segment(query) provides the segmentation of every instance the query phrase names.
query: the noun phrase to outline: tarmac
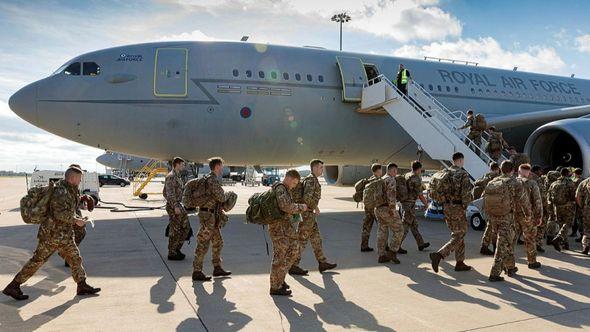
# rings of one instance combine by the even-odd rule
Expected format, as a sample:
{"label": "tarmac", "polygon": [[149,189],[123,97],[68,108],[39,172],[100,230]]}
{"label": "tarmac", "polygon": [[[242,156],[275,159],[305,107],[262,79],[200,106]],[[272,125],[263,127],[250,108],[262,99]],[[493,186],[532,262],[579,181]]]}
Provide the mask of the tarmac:
{"label": "tarmac", "polygon": [[[377,264],[377,252],[360,253],[360,234],[363,212],[351,199],[353,188],[323,186],[319,220],[326,255],[339,266],[334,272],[319,273],[309,244],[301,266],[311,270],[308,277],[286,277],[293,291],[293,297],[273,297],[269,296],[270,240],[261,226],[246,224],[244,214],[250,194],[267,188],[236,185],[224,189],[235,191],[240,197],[224,230],[223,266],[233,272],[233,276],[206,282],[192,282],[191,277],[195,238],[183,249],[188,259],[180,262],[167,262],[166,212],[160,209],[126,212],[111,212],[106,203],[91,213],[83,212],[95,221],[95,227],[88,226],[88,235],[80,247],[90,285],[103,288],[99,297],[75,297],[76,286],[57,254],[22,287],[29,300],[18,302],[0,294],[0,331],[67,330],[108,331],[117,330],[158,331],[230,331],[239,330],[262,331],[310,331],[333,330],[402,331],[533,330],[537,331],[586,330],[590,329],[590,259],[579,252],[579,243],[572,246],[573,251],[559,253],[550,248],[538,259],[544,266],[539,270],[529,270],[526,265],[524,247],[516,248],[518,275],[500,284],[487,281],[493,258],[479,255],[481,232],[469,229],[466,239],[467,263],[475,268],[469,272],[455,272],[453,256],[442,262],[439,274],[432,272],[428,255],[446,242],[450,234],[444,222],[420,219],[420,230],[431,247],[420,253],[410,233],[404,244],[409,253],[400,257],[401,265]],[[26,191],[24,178],[0,178],[0,289],[9,283],[20,268],[30,257],[36,245],[37,226],[23,224],[18,209],[19,201]],[[155,207],[163,205],[162,195],[151,194],[146,201],[131,197],[131,188],[103,187],[100,194],[103,201]],[[196,234],[198,228],[197,216],[191,214],[190,221]],[[205,273],[212,273],[209,253],[205,262]],[[153,184],[149,190],[161,193],[161,184]],[[371,246],[375,247],[376,226],[372,228]]]}

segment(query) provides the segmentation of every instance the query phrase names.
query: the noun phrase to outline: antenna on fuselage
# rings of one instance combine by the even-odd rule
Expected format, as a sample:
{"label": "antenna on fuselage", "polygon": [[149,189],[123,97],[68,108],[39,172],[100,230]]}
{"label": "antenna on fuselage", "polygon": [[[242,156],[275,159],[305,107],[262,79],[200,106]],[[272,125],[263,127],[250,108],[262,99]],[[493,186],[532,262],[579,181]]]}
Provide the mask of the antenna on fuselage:
{"label": "antenna on fuselage", "polygon": [[244,35],[240,40],[240,41],[245,42],[249,39],[249,36]]}

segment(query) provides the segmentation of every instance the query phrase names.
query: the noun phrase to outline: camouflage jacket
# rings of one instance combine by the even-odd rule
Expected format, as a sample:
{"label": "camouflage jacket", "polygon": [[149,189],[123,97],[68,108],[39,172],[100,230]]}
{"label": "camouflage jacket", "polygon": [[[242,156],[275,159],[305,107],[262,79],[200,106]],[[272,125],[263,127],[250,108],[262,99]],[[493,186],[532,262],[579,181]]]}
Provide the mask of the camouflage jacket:
{"label": "camouflage jacket", "polygon": [[49,203],[50,209],[50,217],[41,223],[38,235],[38,239],[45,239],[62,240],[73,236],[73,226],[75,222],[75,218],[81,218],[78,213],[79,209],[80,196],[78,187],[69,183],[62,179],[56,183],[54,190]]}
{"label": "camouflage jacket", "polygon": [[590,178],[588,178],[582,181],[581,181],[576,190],[576,198],[580,203],[581,209],[585,209],[590,207]]}
{"label": "camouflage jacket", "polygon": [[201,207],[202,208],[214,209],[218,207],[218,205],[225,202],[225,194],[220,182],[218,178],[214,172],[211,172],[205,176],[206,178],[207,193],[208,193],[206,201]]}
{"label": "camouflage jacket", "polygon": [[525,199],[523,199],[521,205],[523,209],[516,211],[516,215],[521,216],[525,216],[530,217],[536,220],[540,219],[542,216],[542,201],[540,191],[538,185],[535,181],[528,178],[518,177],[517,180],[523,185]]}
{"label": "camouflage jacket", "polygon": [[312,174],[310,174],[303,179],[302,178],[303,192],[302,201],[307,205],[310,211],[313,211],[318,205],[321,198],[321,186],[316,176]]}
{"label": "camouflage jacket", "polygon": [[165,180],[163,192],[164,197],[169,205],[175,208],[178,207],[180,209],[181,205],[184,186],[179,172],[173,170],[166,175]]}
{"label": "camouflage jacket", "polygon": [[[549,202],[557,206],[562,206],[573,205],[575,201],[576,188],[573,181],[568,177],[560,176],[556,181],[552,183],[549,189]],[[565,199],[566,203],[562,204],[557,204],[557,202],[564,201]]]}
{"label": "camouflage jacket", "polygon": [[393,177],[389,175],[385,175],[383,178],[385,184],[386,198],[388,206],[391,207],[395,208],[396,204],[396,182],[395,177]]}
{"label": "camouflage jacket", "polygon": [[[519,211],[524,211],[521,213],[526,214],[528,211],[524,205],[527,200],[527,196],[522,182],[518,181],[516,177],[511,176],[509,181],[507,183],[510,187],[512,194],[513,198],[512,202],[513,210],[515,214]],[[501,175],[501,177],[508,177],[505,175]]]}
{"label": "camouflage jacket", "polygon": [[406,182],[407,182],[408,192],[408,199],[403,203],[414,203],[419,195],[422,193],[423,189],[421,176],[416,174],[412,172],[408,172],[405,176]]}
{"label": "camouflage jacket", "polygon": [[283,221],[290,221],[293,214],[303,213],[304,209],[304,204],[299,204],[294,202],[289,191],[283,183],[279,182],[274,184],[272,188],[275,192],[277,203],[280,210],[286,213]]}
{"label": "camouflage jacket", "polygon": [[452,183],[454,187],[452,190],[453,196],[457,196],[451,198],[454,200],[461,200],[463,205],[466,206],[473,200],[472,193],[473,186],[471,183],[469,175],[463,168],[453,165],[449,169],[452,173]]}
{"label": "camouflage jacket", "polygon": [[474,186],[473,195],[473,199],[477,199],[480,198],[486,185],[493,179],[500,175],[497,173],[490,171],[480,178],[475,181]]}
{"label": "camouflage jacket", "polygon": [[524,153],[517,153],[511,156],[510,155],[510,160],[514,165],[515,172],[518,170],[519,166],[526,163],[530,163],[530,159],[528,155]]}
{"label": "camouflage jacket", "polygon": [[469,129],[473,128],[474,121],[474,117],[468,117],[464,125],[458,128],[459,129],[471,128]]}

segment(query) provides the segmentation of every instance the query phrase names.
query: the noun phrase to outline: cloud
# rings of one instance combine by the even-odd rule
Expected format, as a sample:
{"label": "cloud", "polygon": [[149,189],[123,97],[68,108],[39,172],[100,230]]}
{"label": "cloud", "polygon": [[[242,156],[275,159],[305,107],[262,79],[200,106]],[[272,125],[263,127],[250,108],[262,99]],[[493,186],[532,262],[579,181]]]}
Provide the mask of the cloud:
{"label": "cloud", "polygon": [[540,46],[531,46],[525,51],[511,51],[503,48],[498,41],[491,37],[484,37],[476,39],[467,38],[455,41],[435,42],[425,45],[420,46],[412,45],[406,45],[394,51],[393,54],[400,57],[419,58],[426,56],[430,56],[478,62],[481,65],[491,67],[507,69],[511,69],[516,65],[520,70],[538,72],[550,74],[563,74],[566,67],[565,63],[556,50],[550,47]]}
{"label": "cloud", "polygon": [[581,35],[575,38],[576,49],[580,52],[590,54],[590,34],[584,34],[586,35]]}
{"label": "cloud", "polygon": [[161,37],[157,40],[162,41],[214,41],[219,39],[212,37],[208,36],[200,30],[195,30],[191,32],[185,32],[178,34],[174,34]]}

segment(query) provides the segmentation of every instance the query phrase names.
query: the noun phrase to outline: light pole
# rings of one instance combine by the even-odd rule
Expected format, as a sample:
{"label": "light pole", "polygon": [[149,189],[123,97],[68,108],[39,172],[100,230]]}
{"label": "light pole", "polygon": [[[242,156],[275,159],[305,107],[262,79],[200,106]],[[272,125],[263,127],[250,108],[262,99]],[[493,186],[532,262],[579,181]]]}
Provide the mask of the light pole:
{"label": "light pole", "polygon": [[336,14],[332,16],[331,21],[338,22],[340,25],[340,51],[342,51],[342,24],[351,20],[351,17],[345,12],[341,12],[343,13]]}

